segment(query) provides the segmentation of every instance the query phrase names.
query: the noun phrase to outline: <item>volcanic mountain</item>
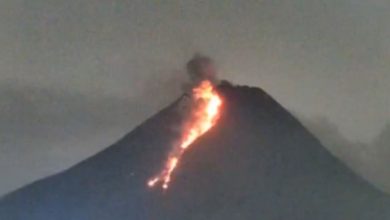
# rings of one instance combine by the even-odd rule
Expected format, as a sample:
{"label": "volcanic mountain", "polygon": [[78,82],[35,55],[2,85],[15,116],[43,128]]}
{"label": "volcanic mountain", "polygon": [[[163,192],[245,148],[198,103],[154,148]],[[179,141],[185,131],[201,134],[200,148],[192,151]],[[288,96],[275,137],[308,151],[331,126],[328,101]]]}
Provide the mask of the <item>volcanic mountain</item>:
{"label": "volcanic mountain", "polygon": [[61,173],[36,182],[3,197],[0,202],[0,219],[9,220],[128,220],[234,220],[238,219],[291,220],[377,220],[390,219],[390,198],[351,171],[346,165],[335,157],[285,109],[261,89],[223,83],[217,87],[223,101],[221,115],[216,125],[195,141],[182,157],[168,189],[149,188],[146,183],[149,178],[157,173],[164,164],[173,143],[179,134],[175,125],[181,120],[177,108],[180,99],[153,116],[119,141],[101,152]]}

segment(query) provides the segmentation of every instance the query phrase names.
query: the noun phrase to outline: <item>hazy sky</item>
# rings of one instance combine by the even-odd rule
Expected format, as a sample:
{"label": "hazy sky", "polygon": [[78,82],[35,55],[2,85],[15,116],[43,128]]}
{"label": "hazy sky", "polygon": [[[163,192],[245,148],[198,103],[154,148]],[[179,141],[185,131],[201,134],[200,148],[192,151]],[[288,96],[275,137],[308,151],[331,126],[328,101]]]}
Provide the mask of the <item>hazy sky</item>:
{"label": "hazy sky", "polygon": [[370,143],[390,120],[390,0],[321,0],[191,1],[99,0],[84,1],[80,0],[0,0],[0,195],[34,180],[64,169],[109,145],[159,109],[172,101],[180,94],[181,84],[185,79],[182,68],[186,61],[197,51],[207,53],[217,61],[221,70],[221,76],[235,83],[262,87],[286,107],[307,118],[324,117],[339,128],[342,135],[353,141]]}

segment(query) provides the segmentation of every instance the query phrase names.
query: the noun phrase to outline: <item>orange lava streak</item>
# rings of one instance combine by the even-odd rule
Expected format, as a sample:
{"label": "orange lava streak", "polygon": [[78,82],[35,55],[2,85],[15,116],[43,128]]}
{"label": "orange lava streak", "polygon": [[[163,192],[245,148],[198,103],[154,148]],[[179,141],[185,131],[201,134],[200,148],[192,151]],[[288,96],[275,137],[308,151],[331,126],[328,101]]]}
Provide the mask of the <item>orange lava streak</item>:
{"label": "orange lava streak", "polygon": [[161,182],[162,188],[167,189],[171,180],[171,176],[178,164],[184,152],[195,140],[206,132],[213,126],[214,126],[219,116],[220,108],[222,104],[222,100],[216,92],[211,82],[207,80],[201,82],[199,86],[195,87],[192,91],[193,107],[188,118],[189,121],[185,122],[185,126],[178,147],[178,149],[174,148],[168,159],[164,169],[156,176],[151,179],[147,183],[149,187],[154,187],[157,183]]}

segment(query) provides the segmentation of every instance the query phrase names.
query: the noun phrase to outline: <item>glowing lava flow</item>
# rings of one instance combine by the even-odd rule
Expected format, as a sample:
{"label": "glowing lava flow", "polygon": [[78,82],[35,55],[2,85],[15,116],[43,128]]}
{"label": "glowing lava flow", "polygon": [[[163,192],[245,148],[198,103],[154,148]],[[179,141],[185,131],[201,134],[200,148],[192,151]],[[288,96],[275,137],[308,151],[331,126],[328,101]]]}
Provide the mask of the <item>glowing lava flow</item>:
{"label": "glowing lava flow", "polygon": [[148,186],[152,187],[161,182],[163,189],[167,189],[170,182],[172,173],[177,166],[184,152],[195,140],[206,132],[214,125],[219,117],[220,107],[223,104],[221,99],[214,89],[213,85],[209,80],[205,80],[192,90],[192,99],[193,107],[190,111],[190,114],[185,123],[182,136],[179,143],[178,148],[174,148],[169,157],[164,169],[159,174],[148,181]]}

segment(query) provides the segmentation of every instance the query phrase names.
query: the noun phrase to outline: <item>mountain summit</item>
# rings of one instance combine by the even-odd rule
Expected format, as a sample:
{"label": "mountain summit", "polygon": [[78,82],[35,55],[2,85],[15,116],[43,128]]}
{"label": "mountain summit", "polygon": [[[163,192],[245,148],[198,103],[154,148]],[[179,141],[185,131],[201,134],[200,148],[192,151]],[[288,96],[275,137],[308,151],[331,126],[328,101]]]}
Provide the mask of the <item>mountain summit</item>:
{"label": "mountain summit", "polygon": [[146,183],[149,178],[158,172],[165,162],[172,145],[179,135],[176,126],[181,119],[177,109],[178,100],[146,121],[116,143],[92,157],[59,174],[43,179],[5,196],[0,201],[0,219],[9,220],[121,220],[125,219],[138,220],[236,220],[241,219],[288,220],[379,220],[390,219],[390,198],[351,171],[346,165],[335,157],[285,109],[261,89],[244,86],[234,86],[225,82],[218,86],[218,92],[223,100],[221,115],[216,125],[194,142],[182,157],[168,189],[152,188],[147,187]]}

